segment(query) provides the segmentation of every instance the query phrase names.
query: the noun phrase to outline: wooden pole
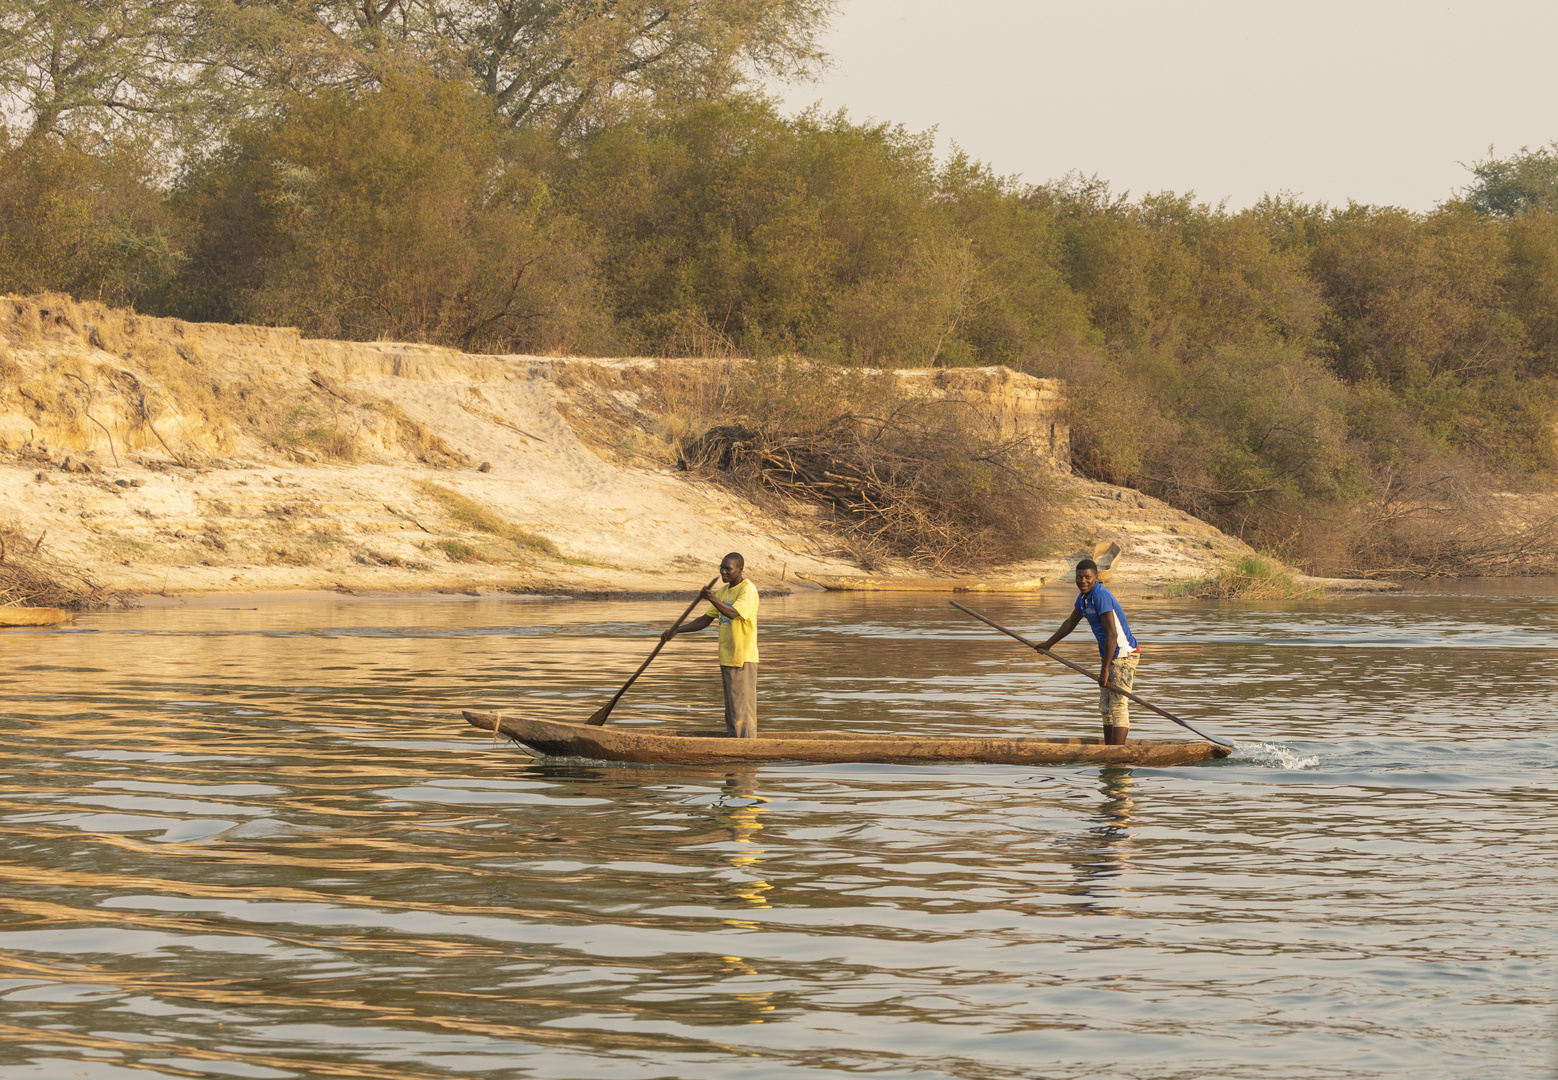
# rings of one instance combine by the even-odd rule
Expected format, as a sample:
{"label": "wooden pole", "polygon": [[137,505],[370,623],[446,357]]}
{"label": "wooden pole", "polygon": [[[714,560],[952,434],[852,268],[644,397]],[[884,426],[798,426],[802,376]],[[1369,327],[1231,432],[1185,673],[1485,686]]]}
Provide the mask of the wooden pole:
{"label": "wooden pole", "polygon": [[[604,726],[614,707],[639,676],[645,670],[666,644],[667,638],[662,637],[645,660],[610,701],[603,707],[587,719],[584,723],[594,726]],[[702,591],[699,593],[672,625],[671,630],[676,630],[688,617],[702,599]],[[705,589],[711,588],[720,580],[717,576],[709,582]]]}
{"label": "wooden pole", "polygon": [[[1088,677],[1097,685],[1099,679],[1086,669],[1046,649],[975,611],[955,601],[950,601],[951,605],[1042,654]],[[1175,715],[1141,698],[1130,691],[1109,687],[1115,693],[1119,694],[1191,731],[1209,742],[1231,748],[1233,743],[1206,734]]]}

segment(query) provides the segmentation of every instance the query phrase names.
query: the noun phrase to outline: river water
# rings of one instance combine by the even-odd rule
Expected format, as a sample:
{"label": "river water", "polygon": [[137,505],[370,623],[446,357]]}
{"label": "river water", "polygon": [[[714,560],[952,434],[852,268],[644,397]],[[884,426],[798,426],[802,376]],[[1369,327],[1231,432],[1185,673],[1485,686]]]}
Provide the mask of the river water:
{"label": "river water", "polygon": [[[140,1080],[157,1077],[834,1078],[1518,1078],[1558,1076],[1558,797],[1558,587],[1547,581],[1322,602],[1249,605],[1135,599],[1127,606],[1144,648],[1138,690],[1241,746],[1226,762],[1172,769],[776,765],[732,770],[540,762],[465,725],[457,710],[475,705],[580,720],[634,667],[680,604],[507,599],[220,601],[84,616],[73,630],[0,632],[0,779],[5,857],[0,866],[0,1078]],[[765,727],[952,733],[1096,733],[1096,689],[973,623],[935,596],[807,596],[764,600],[761,717]],[[713,634],[675,641],[618,710],[614,724],[720,723]],[[1047,633],[1070,609],[1064,593],[978,600],[999,621]],[[1176,737],[1178,729],[1137,711],[1135,737]],[[1084,628],[1062,651],[1097,657]]]}

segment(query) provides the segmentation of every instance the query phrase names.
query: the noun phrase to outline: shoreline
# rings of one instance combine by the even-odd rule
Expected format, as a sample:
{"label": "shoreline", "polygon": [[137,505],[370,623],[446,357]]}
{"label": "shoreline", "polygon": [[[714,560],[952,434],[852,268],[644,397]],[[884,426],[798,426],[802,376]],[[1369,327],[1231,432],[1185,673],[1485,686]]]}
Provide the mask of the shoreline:
{"label": "shoreline", "polygon": [[[701,580],[682,589],[605,589],[571,588],[561,585],[552,588],[388,589],[349,590],[310,588],[245,591],[199,590],[166,594],[154,593],[131,596],[129,606],[88,609],[72,612],[75,616],[176,607],[231,607],[240,602],[245,610],[260,606],[328,601],[338,603],[394,601],[407,604],[504,601],[519,604],[562,602],[626,602],[685,601],[703,586]],[[945,597],[976,602],[981,596],[1009,598],[1019,596],[1050,598],[1075,594],[1075,585],[1063,578],[1033,589],[1013,590],[953,587],[840,590],[809,588],[776,591],[759,588],[765,597],[816,598],[829,596],[890,597]],[[1307,601],[1420,591],[1396,583],[1351,579],[1316,579],[1334,583],[1324,595],[1299,598]],[[1163,596],[1152,592],[1162,585],[1115,582],[1109,588],[1118,595],[1131,599],[1169,602],[1208,603],[1203,599],[1186,596]],[[1503,581],[1516,579],[1468,578],[1455,581]]]}
{"label": "shoreline", "polygon": [[[227,606],[239,599],[252,606],[316,601],[349,602],[392,601],[410,603],[465,602],[503,600],[517,603],[572,602],[619,602],[686,601],[704,582],[689,582],[685,588],[594,590],[559,588],[533,591],[499,588],[448,590],[365,590],[345,593],[334,589],[267,590],[244,593],[213,591],[134,597],[131,609],[111,608],[76,612],[79,616],[127,610],[185,606]],[[1244,603],[1310,602],[1387,595],[1500,595],[1533,591],[1545,595],[1558,595],[1558,575],[1484,576],[1472,577],[1442,577],[1418,579],[1402,583],[1357,579],[1300,579],[1302,583],[1317,580],[1337,585],[1321,597],[1308,597],[1295,601],[1209,601]],[[1109,587],[1118,594],[1132,599],[1165,602],[1209,603],[1195,598],[1154,595],[1151,591],[1162,586],[1131,582],[1115,582]],[[1022,594],[990,590],[990,596],[1026,595],[1047,598],[1075,593],[1073,582],[1062,579]],[[868,590],[870,596],[959,596],[968,600],[969,594],[939,588],[932,590]],[[817,597],[842,594],[813,587],[779,594],[765,592],[766,596]]]}

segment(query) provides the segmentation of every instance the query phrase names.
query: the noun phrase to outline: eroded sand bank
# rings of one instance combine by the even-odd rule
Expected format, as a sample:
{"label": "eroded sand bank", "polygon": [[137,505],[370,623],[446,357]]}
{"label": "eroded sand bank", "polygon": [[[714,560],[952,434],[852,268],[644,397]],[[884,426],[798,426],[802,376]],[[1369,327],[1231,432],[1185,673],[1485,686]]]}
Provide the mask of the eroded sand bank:
{"label": "eroded sand bank", "polygon": [[[817,580],[864,574],[805,507],[761,509],[730,489],[623,447],[657,422],[621,374],[709,361],[599,361],[470,355],[421,345],[308,341],[290,330],[153,320],[59,298],[5,298],[0,326],[6,340],[4,393],[0,395],[0,499],[7,525],[110,588],[146,595],[319,590],[422,592],[473,591],[639,593],[692,589],[708,579],[723,552],[741,550],[758,585],[771,589],[817,589]],[[1062,582],[1078,551],[1110,551],[1110,582],[1143,588],[1206,574],[1250,550],[1242,542],[1149,496],[1068,475],[1063,386],[1002,369],[961,371],[958,390],[997,424],[1043,424],[1058,461],[1052,477],[1064,518],[1051,554],[958,579],[961,584]],[[923,567],[877,567],[872,576],[926,578]],[[503,524],[504,537],[459,508],[475,505]],[[909,373],[928,386],[941,376]],[[626,431],[625,445],[601,445]]]}

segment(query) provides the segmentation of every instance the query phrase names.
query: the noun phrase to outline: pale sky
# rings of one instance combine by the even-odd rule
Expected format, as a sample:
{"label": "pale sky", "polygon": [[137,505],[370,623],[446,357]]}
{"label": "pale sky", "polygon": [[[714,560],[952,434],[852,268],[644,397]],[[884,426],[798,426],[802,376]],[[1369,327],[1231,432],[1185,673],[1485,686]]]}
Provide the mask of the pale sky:
{"label": "pale sky", "polygon": [[847,107],[853,118],[897,121],[916,131],[936,126],[942,151],[953,141],[1000,172],[1038,183],[1076,169],[1109,180],[1115,191],[1193,190],[1206,201],[1245,207],[1265,193],[1287,190],[1307,200],[1343,204],[1348,198],[1426,211],[1470,179],[1459,163],[1484,159],[1490,142],[1499,156],[1558,140],[1558,3],[1527,0],[1369,0],[1114,2],[1034,0],[844,0],[825,42],[835,64],[818,82],[781,88],[787,109]]}

